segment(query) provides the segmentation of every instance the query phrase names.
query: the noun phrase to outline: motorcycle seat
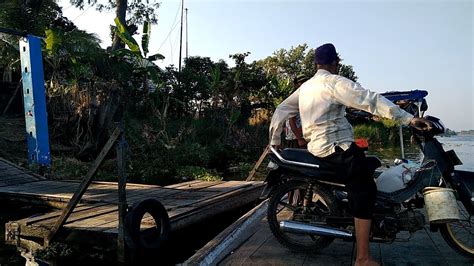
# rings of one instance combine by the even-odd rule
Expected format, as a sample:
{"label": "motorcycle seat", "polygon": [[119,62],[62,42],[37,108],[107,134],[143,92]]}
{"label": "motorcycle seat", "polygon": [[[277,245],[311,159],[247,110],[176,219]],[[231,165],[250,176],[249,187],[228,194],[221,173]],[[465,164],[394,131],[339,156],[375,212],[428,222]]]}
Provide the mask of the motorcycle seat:
{"label": "motorcycle seat", "polygon": [[281,156],[285,159],[289,161],[293,161],[311,164],[320,166],[320,167],[324,165],[324,163],[320,159],[316,157],[307,150],[305,149],[289,148],[287,148],[282,151],[281,152]]}

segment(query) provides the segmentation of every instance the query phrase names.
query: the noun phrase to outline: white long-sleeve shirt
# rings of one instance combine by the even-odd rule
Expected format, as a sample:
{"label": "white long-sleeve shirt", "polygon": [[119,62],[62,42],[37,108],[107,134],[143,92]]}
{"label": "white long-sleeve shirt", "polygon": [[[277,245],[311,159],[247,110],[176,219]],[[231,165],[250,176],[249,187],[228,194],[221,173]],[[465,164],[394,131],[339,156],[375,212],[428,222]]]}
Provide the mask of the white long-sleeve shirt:
{"label": "white long-sleeve shirt", "polygon": [[308,143],[308,150],[314,155],[318,157],[326,157],[334,152],[337,145],[346,150],[354,140],[354,136],[352,127],[345,117],[345,110],[346,106],[366,111],[375,115],[396,120],[403,124],[409,124],[413,116],[379,94],[365,89],[355,82],[341,76],[332,74],[325,70],[318,70],[318,72],[278,106],[272,118],[270,129],[270,145],[279,145],[281,142],[281,137],[282,125],[286,119],[295,115],[299,111],[300,113],[303,131],[303,136]]}

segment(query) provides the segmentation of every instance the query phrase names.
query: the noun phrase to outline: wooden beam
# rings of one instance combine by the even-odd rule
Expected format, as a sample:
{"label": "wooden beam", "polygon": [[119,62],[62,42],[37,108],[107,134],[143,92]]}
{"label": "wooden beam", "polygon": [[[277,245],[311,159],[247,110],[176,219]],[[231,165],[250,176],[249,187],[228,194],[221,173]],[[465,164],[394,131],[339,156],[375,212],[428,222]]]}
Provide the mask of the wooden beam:
{"label": "wooden beam", "polygon": [[53,227],[48,235],[45,240],[45,246],[49,245],[50,240],[51,241],[70,215],[75,207],[79,202],[91,182],[93,177],[102,163],[104,159],[120,135],[122,130],[116,128],[96,159],[93,164],[86,176],[84,178],[79,187],[76,191],[54,226]]}
{"label": "wooden beam", "polygon": [[117,157],[118,185],[118,199],[119,203],[118,216],[119,223],[118,224],[117,250],[117,259],[119,263],[126,263],[127,259],[126,247],[125,242],[125,228],[124,230],[125,219],[127,212],[126,184],[126,176],[125,167],[126,163],[125,160],[125,148],[126,144],[124,135],[122,132],[121,137],[119,142],[116,147]]}
{"label": "wooden beam", "polygon": [[199,250],[190,258],[183,265],[214,265],[218,263],[233,250],[239,246],[257,231],[259,223],[265,216],[268,206],[268,199],[247,213],[234,223],[228,227],[213,239],[207,243],[204,247]]}
{"label": "wooden beam", "polygon": [[269,151],[270,147],[268,144],[267,146],[261,155],[254,167],[249,174],[249,175],[246,180],[247,181],[252,181],[253,177],[254,176],[256,171],[265,158]]}

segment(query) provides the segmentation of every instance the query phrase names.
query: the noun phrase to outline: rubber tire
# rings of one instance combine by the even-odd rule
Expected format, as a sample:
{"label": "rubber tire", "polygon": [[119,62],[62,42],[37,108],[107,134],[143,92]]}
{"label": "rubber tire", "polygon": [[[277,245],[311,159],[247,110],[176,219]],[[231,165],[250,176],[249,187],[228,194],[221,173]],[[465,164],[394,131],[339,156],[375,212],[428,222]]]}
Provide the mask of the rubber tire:
{"label": "rubber tire", "polygon": [[443,224],[439,226],[440,232],[443,238],[452,249],[453,249],[459,254],[468,258],[473,259],[474,259],[474,249],[469,251],[461,245],[458,242],[455,237],[451,232],[451,229],[449,224]]}
{"label": "rubber tire", "polygon": [[[267,218],[271,231],[278,241],[284,246],[290,249],[298,252],[313,253],[319,252],[330,244],[335,239],[331,237],[319,237],[318,242],[314,241],[314,245],[302,245],[288,239],[285,235],[285,233],[280,230],[279,224],[276,218],[276,209],[281,198],[290,191],[297,188],[307,189],[308,183],[300,181],[289,181],[289,182],[282,184],[274,193],[270,199],[267,214]],[[315,194],[319,194],[323,197],[331,211],[331,215],[338,215],[339,212],[337,206],[335,197],[320,186],[314,184],[313,191]]]}
{"label": "rubber tire", "polygon": [[[157,249],[161,247],[163,243],[167,240],[170,232],[170,221],[165,207],[156,199],[150,198],[151,199],[146,199],[131,207],[128,212],[125,219],[125,239],[128,246],[134,249]],[[146,241],[140,231],[141,221],[146,213],[149,213],[155,221],[159,235],[157,238],[152,241]]]}

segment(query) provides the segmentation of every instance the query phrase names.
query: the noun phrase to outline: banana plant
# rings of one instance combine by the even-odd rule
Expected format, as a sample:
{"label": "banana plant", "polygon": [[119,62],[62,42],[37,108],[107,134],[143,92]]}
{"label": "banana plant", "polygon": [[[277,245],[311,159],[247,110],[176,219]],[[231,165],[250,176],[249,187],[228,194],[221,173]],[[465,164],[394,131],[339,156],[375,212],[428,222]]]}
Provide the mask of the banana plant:
{"label": "banana plant", "polygon": [[142,46],[141,49],[137,41],[133,38],[124,25],[120,22],[118,18],[114,19],[116,26],[115,32],[117,35],[125,44],[130,49],[120,49],[113,52],[113,54],[131,62],[134,67],[134,72],[144,75],[144,89],[146,86],[146,81],[149,77],[156,85],[159,81],[158,75],[161,70],[159,67],[152,62],[166,58],[161,54],[157,53],[150,56],[147,56],[149,49],[148,50],[151,29],[151,25],[149,21],[145,21],[143,25],[143,33],[141,42]]}

